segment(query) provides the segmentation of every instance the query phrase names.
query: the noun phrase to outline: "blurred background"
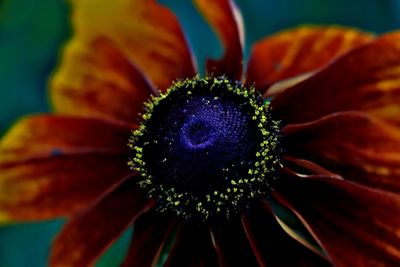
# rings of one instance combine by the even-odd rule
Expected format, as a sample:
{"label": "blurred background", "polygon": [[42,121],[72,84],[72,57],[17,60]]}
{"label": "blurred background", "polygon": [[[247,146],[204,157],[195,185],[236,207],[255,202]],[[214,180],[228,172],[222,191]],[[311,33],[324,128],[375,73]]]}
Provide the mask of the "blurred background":
{"label": "blurred background", "polygon": [[[16,119],[24,115],[50,111],[47,96],[47,81],[56,65],[63,46],[72,33],[69,17],[71,7],[66,0],[0,0],[0,134],[4,133]],[[240,7],[245,21],[246,39],[246,57],[252,43],[271,33],[301,24],[336,24],[354,27],[376,33],[381,33],[400,29],[400,0],[279,0],[237,0],[236,2]],[[46,267],[47,256],[52,239],[63,224],[62,219],[46,222],[0,226],[0,267]],[[161,0],[160,2],[170,7],[178,16],[194,51],[201,70],[206,57],[219,57],[221,48],[215,36],[198,14],[188,0]],[[98,266],[117,266],[126,251],[132,230],[129,230],[100,261]]]}

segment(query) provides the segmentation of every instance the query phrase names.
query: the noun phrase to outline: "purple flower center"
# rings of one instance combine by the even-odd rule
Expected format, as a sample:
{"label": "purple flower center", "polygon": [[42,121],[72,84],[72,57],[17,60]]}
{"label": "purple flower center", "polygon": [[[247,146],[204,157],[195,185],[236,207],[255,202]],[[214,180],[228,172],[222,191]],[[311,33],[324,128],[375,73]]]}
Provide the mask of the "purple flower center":
{"label": "purple flower center", "polygon": [[251,164],[254,160],[254,155],[261,137],[256,125],[247,114],[246,106],[233,99],[200,94],[187,95],[184,99],[176,98],[161,106],[153,113],[152,122],[148,126],[151,140],[147,146],[143,155],[153,176],[163,183],[185,190],[203,190],[208,189],[210,185],[217,186],[224,183],[226,169],[236,173],[241,173],[247,171],[246,165]]}
{"label": "purple flower center", "polygon": [[199,119],[194,117],[184,124],[182,128],[181,133],[182,141],[188,149],[198,150],[200,149],[204,149],[213,144],[217,137],[216,130],[211,123],[206,120]]}
{"label": "purple flower center", "polygon": [[195,216],[204,219],[222,212],[227,217],[246,207],[251,199],[267,193],[269,189],[269,182],[274,180],[279,166],[279,122],[273,120],[269,112],[269,104],[252,88],[248,89],[237,82],[227,80],[223,77],[215,78],[210,77],[202,78],[197,77],[174,83],[168,91],[146,104],[147,109],[141,126],[133,135],[129,145],[136,152],[130,163],[133,169],[141,173],[140,185],[147,191],[149,196],[158,200],[160,210],[169,210],[187,218]]}

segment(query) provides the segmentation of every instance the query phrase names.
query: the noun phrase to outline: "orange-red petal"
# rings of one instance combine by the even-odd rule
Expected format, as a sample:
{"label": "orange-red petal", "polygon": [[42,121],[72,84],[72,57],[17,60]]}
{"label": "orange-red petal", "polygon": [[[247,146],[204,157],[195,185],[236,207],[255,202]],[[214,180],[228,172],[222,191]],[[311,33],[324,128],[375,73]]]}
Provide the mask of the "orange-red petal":
{"label": "orange-red petal", "polygon": [[200,226],[188,223],[184,223],[179,229],[174,243],[164,267],[218,267],[218,261],[216,253],[212,246],[211,238],[208,229],[205,225]]}
{"label": "orange-red petal", "polygon": [[246,82],[249,84],[255,83],[256,87],[264,91],[266,89],[276,82],[314,71],[324,66],[340,55],[356,47],[371,41],[372,35],[353,29],[334,26],[302,26],[289,30],[287,30],[266,38],[258,42],[253,46],[248,65]]}
{"label": "orange-red petal", "polygon": [[353,50],[338,59],[328,66],[309,78],[287,89],[273,98],[271,103],[276,115],[286,123],[306,122],[337,111],[354,110],[361,110],[395,123],[400,124],[400,109],[398,104],[400,99],[400,32],[387,34],[367,44]]}
{"label": "orange-red petal", "polygon": [[243,45],[244,35],[242,18],[240,12],[232,0],[194,0],[197,7],[216,32],[221,41],[224,48],[224,54],[221,60],[207,60],[207,72],[217,76],[221,75],[225,75],[233,79],[240,80],[242,74],[243,58]]}
{"label": "orange-red petal", "polygon": [[216,223],[211,226],[211,232],[212,236],[213,244],[218,254],[220,266],[223,267],[238,267],[242,266],[255,267],[260,265],[250,245],[248,238],[246,234],[239,218],[230,220],[229,224],[221,222]]}
{"label": "orange-red petal", "polygon": [[75,31],[72,39],[67,45],[60,65],[51,82],[51,91],[54,108],[59,112],[88,115],[102,115],[130,120],[135,117],[140,107],[140,102],[149,95],[149,85],[143,81],[142,71],[157,88],[164,89],[170,86],[172,81],[181,78],[194,76],[196,72],[193,63],[192,56],[176,16],[168,9],[159,4],[154,0],[134,0],[130,1],[120,0],[110,1],[98,0],[72,1],[73,8],[72,21]]}
{"label": "orange-red petal", "polygon": [[126,153],[128,149],[126,144],[131,132],[135,127],[134,125],[113,122],[95,119],[64,116],[44,115],[37,115],[24,118],[17,122],[0,141],[0,151],[2,155],[0,162],[3,163],[10,161],[21,161],[35,157],[40,157],[59,155],[70,152],[84,152],[99,151],[119,153]]}
{"label": "orange-red petal", "polygon": [[288,149],[287,153],[291,154],[314,161],[329,170],[342,175],[343,178],[367,185],[395,192],[400,192],[400,130],[382,121],[359,112],[343,112],[330,115],[309,123],[290,125],[286,126],[283,130],[285,137],[285,143]]}
{"label": "orange-red petal", "polygon": [[150,209],[154,206],[154,201],[147,199],[138,189],[133,179],[128,179],[105,194],[97,203],[73,217],[64,227],[61,232],[55,240],[52,249],[50,259],[50,266],[72,266],[76,267],[93,266],[94,262],[118,237],[137,217]]}
{"label": "orange-red petal", "polygon": [[75,212],[94,200],[110,186],[122,179],[131,172],[127,166],[126,143],[131,127],[128,125],[116,124],[98,120],[51,116],[37,116],[24,119],[17,123],[4,137],[0,143],[0,221],[5,222],[17,220],[25,220],[44,219],[71,214]]}
{"label": "orange-red petal", "polygon": [[384,266],[396,267],[400,261],[400,238],[398,234],[400,229],[400,196],[398,195],[368,188],[348,181],[326,177],[318,177],[300,178],[293,175],[282,180],[277,191],[290,202],[289,207],[293,208],[302,219],[309,226],[335,266],[344,267],[352,266],[357,267]]}
{"label": "orange-red petal", "polygon": [[175,220],[169,217],[156,214],[156,211],[151,211],[138,218],[134,225],[134,232],[128,254],[121,267],[148,267],[155,266],[156,264],[162,249],[175,224]]}
{"label": "orange-red petal", "polygon": [[271,209],[265,201],[261,201],[258,203],[254,203],[248,215],[242,217],[243,225],[252,247],[259,261],[261,266],[286,267],[290,266],[305,267],[313,267],[332,266],[327,260],[296,241],[283,230],[277,221]]}
{"label": "orange-red petal", "polygon": [[109,119],[118,120],[134,123],[138,122],[138,114],[143,108],[143,102],[147,100],[151,94],[157,92],[143,74],[113,42],[103,36],[98,38],[87,42],[84,42],[78,38],[72,40],[65,49],[61,65],[55,74],[51,82],[51,98],[53,106],[56,112],[77,116],[90,117],[97,117]]}
{"label": "orange-red petal", "polygon": [[303,173],[303,176],[312,175],[322,175],[331,176],[332,178],[343,179],[342,177],[337,174],[322,167],[314,162],[309,160],[292,157],[290,156],[284,155],[282,158],[284,161],[283,165],[290,168],[301,172],[299,173]]}

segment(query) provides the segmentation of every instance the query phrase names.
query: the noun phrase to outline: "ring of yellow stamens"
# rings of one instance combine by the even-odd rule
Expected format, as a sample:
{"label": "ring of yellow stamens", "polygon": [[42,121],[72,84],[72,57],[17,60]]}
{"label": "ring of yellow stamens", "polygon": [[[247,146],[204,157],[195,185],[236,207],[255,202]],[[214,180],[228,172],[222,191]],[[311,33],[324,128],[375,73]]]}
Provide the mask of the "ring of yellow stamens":
{"label": "ring of yellow stamens", "polygon": [[[139,128],[133,132],[129,144],[133,152],[133,156],[129,162],[130,167],[141,174],[138,184],[147,192],[148,196],[156,199],[158,204],[158,210],[165,212],[172,212],[185,219],[198,218],[203,221],[219,215],[230,217],[247,208],[252,199],[266,195],[270,189],[270,182],[277,178],[277,173],[280,167],[280,122],[272,119],[270,109],[269,101],[263,99],[261,95],[255,91],[254,87],[246,88],[238,82],[233,82],[223,77],[209,77],[202,78],[198,76],[192,79],[178,80],[165,92],[145,103],[145,112],[142,116],[142,122]],[[190,97],[196,93],[197,88],[207,88],[212,95],[224,89],[224,94],[239,98],[246,104],[249,118],[258,130],[259,141],[253,160],[245,172],[238,176],[231,172],[230,166],[226,166],[221,170],[223,174],[224,186],[211,189],[201,193],[181,190],[173,186],[161,183],[153,176],[143,155],[149,141],[145,138],[150,134],[147,126],[152,119],[153,113],[170,98],[179,97]],[[157,139],[150,142],[157,142]]]}

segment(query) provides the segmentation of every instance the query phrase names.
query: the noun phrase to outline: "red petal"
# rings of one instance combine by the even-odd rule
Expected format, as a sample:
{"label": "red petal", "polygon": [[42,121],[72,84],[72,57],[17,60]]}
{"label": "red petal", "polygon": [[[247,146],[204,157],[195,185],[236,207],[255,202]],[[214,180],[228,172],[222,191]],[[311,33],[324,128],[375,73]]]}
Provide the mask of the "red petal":
{"label": "red petal", "polygon": [[396,128],[389,125],[379,120],[358,112],[345,112],[341,113],[337,113],[309,123],[286,126],[283,130],[285,137],[285,143],[288,149],[287,153],[297,155],[312,160],[330,170],[340,174],[346,179],[352,180],[372,187],[376,187],[395,192],[400,192],[400,131]]}
{"label": "red petal", "polygon": [[247,74],[247,83],[251,84],[254,83],[259,88],[266,89],[274,83],[278,81],[294,77],[309,72],[317,70],[344,53],[371,40],[372,35],[351,29],[332,26],[325,27],[307,26],[303,26],[297,28],[278,33],[272,36],[266,38],[258,42],[253,46],[249,62]]}
{"label": "red petal", "polygon": [[62,63],[59,69],[56,73],[51,84],[51,92],[52,102],[56,111],[65,114],[88,117],[97,117],[136,123],[138,119],[138,114],[143,108],[143,102],[149,98],[151,93],[156,93],[155,89],[149,83],[143,75],[137,68],[109,39],[103,38],[99,38],[89,43],[85,44],[78,40],[74,40],[67,46]]}
{"label": "red petal", "polygon": [[299,178],[292,176],[283,178],[277,191],[289,201],[292,207],[312,230],[319,241],[328,254],[335,266],[341,267],[398,266],[400,259],[400,238],[398,234],[400,229],[400,196],[382,191],[375,190],[346,181],[327,177],[321,177]]}
{"label": "red petal", "polygon": [[80,209],[95,199],[109,187],[125,177],[131,172],[127,166],[127,150],[126,145],[131,127],[92,119],[84,119],[50,116],[38,116],[28,118],[20,121],[5,135],[0,144],[0,221],[44,219],[70,214]]}
{"label": "red petal", "polygon": [[333,177],[335,177],[339,179],[343,179],[342,177],[320,166],[314,162],[308,160],[290,157],[291,156],[282,156],[285,161],[284,166],[291,165],[295,165],[289,167],[296,169],[296,170],[299,168],[304,170],[308,173],[310,173],[316,175],[323,175]]}
{"label": "red petal", "polygon": [[40,157],[51,156],[55,154],[60,155],[71,152],[98,152],[102,151],[126,153],[128,149],[126,144],[131,132],[136,126],[125,124],[119,124],[102,120],[60,116],[44,115],[42,116],[31,116],[18,121],[1,140],[0,149],[2,156],[0,160],[1,163],[18,160],[21,161],[36,157]]}
{"label": "red petal", "polygon": [[207,227],[203,226],[197,226],[186,223],[180,227],[174,244],[170,252],[168,259],[164,266],[165,267],[209,267],[218,266],[218,261],[217,256],[211,244],[211,239]]}
{"label": "red petal", "polygon": [[175,223],[173,219],[162,216],[154,211],[153,212],[149,212],[138,218],[134,225],[134,233],[128,255],[121,267],[130,267],[134,266],[143,267],[147,267],[155,266],[159,257],[161,250],[165,243],[167,238],[171,232]]}
{"label": "red petal", "polygon": [[217,76],[221,75],[225,75],[233,79],[240,80],[242,74],[243,58],[243,53],[242,49],[244,36],[242,18],[240,12],[232,0],[194,0],[195,3],[200,11],[214,29],[221,40],[225,50],[223,58],[219,60],[207,60],[207,72]]}
{"label": "red petal", "polygon": [[221,267],[232,267],[237,266],[239,267],[244,266],[248,267],[253,266],[259,266],[259,265],[243,228],[238,218],[237,220],[232,219],[227,223],[223,224],[223,223],[216,224],[211,227],[212,238],[214,246],[218,254]]}
{"label": "red petal", "polygon": [[355,49],[337,60],[316,74],[275,96],[271,102],[277,116],[288,123],[306,122],[337,111],[354,110],[361,110],[399,124],[400,112],[399,104],[400,100],[400,33],[391,33],[383,36],[370,43]]}
{"label": "red petal", "polygon": [[318,267],[331,265],[328,261],[290,237],[281,227],[277,221],[271,209],[266,202],[262,201],[261,203],[255,203],[252,208],[248,216],[242,217],[243,226],[249,239],[250,243],[262,266],[287,267],[287,266],[310,267],[314,266]]}
{"label": "red petal", "polygon": [[51,254],[50,261],[50,266],[92,266],[94,262],[118,237],[138,216],[147,211],[154,206],[154,202],[145,198],[139,190],[132,179],[128,179],[112,190],[91,207],[83,212],[74,217],[66,224],[61,232],[54,242]]}

